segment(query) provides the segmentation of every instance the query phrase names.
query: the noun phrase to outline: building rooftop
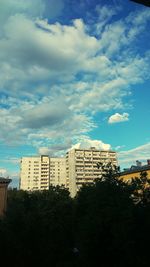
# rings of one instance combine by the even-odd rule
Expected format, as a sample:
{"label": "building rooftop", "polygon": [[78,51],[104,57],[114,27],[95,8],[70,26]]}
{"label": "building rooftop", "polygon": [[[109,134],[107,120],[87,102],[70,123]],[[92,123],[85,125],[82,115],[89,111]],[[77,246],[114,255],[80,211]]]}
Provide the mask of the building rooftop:
{"label": "building rooftop", "polygon": [[8,178],[0,177],[0,184],[9,184],[12,180]]}
{"label": "building rooftop", "polygon": [[145,171],[150,170],[150,165],[136,166],[132,165],[134,166],[132,166],[128,169],[127,169],[122,172],[121,171],[121,176],[123,176],[123,175],[132,173]]}
{"label": "building rooftop", "polygon": [[92,152],[90,151],[101,152],[107,152],[116,153],[116,151],[108,150],[104,150],[98,149],[94,147],[90,147],[92,148],[73,148],[68,151],[67,150],[67,155],[71,150],[80,151],[89,151]]}

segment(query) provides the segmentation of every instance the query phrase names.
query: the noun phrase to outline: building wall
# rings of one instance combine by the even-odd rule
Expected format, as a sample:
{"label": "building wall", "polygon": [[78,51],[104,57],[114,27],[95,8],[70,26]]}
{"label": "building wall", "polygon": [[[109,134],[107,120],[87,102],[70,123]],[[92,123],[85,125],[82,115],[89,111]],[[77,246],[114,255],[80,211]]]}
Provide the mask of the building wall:
{"label": "building wall", "polygon": [[99,170],[96,164],[100,162],[104,164],[110,162],[115,165],[117,165],[116,153],[112,151],[102,151],[93,148],[89,149],[73,149],[68,152],[64,158],[50,158],[49,156],[33,157],[25,157],[21,159],[20,189],[31,191],[34,190],[41,190],[48,189],[50,185],[63,185],[68,188],[72,197],[74,197],[79,190],[83,184],[90,184],[94,182],[98,178],[103,174],[100,168]]}
{"label": "building wall", "polygon": [[6,205],[7,195],[7,186],[4,184],[0,184],[0,215],[1,217],[6,209]]}
{"label": "building wall", "polygon": [[46,156],[42,155],[44,156],[34,157],[23,157],[21,161],[20,183],[20,189],[29,191],[40,190],[48,190],[50,185],[56,186],[57,185],[62,185],[62,184],[66,186],[66,159],[64,158],[51,158],[48,156]]}
{"label": "building wall", "polygon": [[20,189],[31,191],[34,190],[41,190],[48,189],[49,187],[49,183],[50,165],[49,163],[50,161],[48,156],[41,156],[39,157],[24,157],[21,159],[21,163],[20,182]]}
{"label": "building wall", "polygon": [[2,216],[6,210],[7,204],[7,189],[8,185],[11,181],[10,179],[0,178],[0,216]]}
{"label": "building wall", "polygon": [[62,186],[60,185],[64,185],[66,188],[66,158],[50,158],[50,185],[56,186],[57,185]]}
{"label": "building wall", "polygon": [[117,165],[117,162],[116,153],[112,151],[101,151],[94,149],[71,149],[67,154],[67,176],[69,183],[69,190],[73,198],[79,190],[83,184],[89,184],[93,183],[96,179],[101,177],[102,173],[101,169],[98,169],[97,165],[98,161],[104,164],[110,162],[115,165]]}
{"label": "building wall", "polygon": [[[132,179],[137,177],[138,179],[140,176],[141,171],[137,171],[135,169],[134,173],[133,171],[130,173],[125,173],[121,174],[120,178],[124,181],[127,182],[132,180]],[[142,171],[146,171],[148,175],[149,180],[150,178],[150,169],[148,170],[142,170]]]}

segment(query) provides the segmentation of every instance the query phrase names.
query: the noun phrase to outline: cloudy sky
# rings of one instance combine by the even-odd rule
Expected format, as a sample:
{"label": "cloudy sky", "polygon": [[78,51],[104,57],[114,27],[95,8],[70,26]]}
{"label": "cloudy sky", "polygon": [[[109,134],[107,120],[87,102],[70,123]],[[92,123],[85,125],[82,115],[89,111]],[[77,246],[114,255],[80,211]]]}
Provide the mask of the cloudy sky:
{"label": "cloudy sky", "polygon": [[119,163],[123,169],[135,163],[137,159],[145,162],[150,156],[150,123],[149,119],[150,115],[150,31],[150,8],[145,7],[126,0],[42,0],[0,0],[0,175],[10,175],[13,179],[13,184],[17,184],[17,179],[19,171],[19,161],[22,156],[45,154],[61,156],[72,146],[83,147],[95,146],[100,149],[112,149],[118,152]]}

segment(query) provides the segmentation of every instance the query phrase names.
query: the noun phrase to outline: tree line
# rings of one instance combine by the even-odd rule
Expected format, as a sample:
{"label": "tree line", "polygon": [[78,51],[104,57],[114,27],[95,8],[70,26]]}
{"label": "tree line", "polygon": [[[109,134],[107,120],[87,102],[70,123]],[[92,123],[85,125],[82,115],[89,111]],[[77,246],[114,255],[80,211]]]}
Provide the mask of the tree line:
{"label": "tree line", "polygon": [[51,187],[46,191],[29,192],[13,189],[8,191],[8,206],[7,211],[4,217],[0,219],[0,261],[5,262],[5,266],[12,266],[19,267],[30,266],[77,267],[128,267],[132,266],[149,267],[150,215],[150,192],[149,187],[150,183],[146,172],[142,172],[140,178],[133,179],[129,184],[119,179],[119,169],[113,169],[111,166],[100,179],[96,180],[94,184],[90,185],[84,185],[73,200],[70,196],[68,190],[62,187]]}

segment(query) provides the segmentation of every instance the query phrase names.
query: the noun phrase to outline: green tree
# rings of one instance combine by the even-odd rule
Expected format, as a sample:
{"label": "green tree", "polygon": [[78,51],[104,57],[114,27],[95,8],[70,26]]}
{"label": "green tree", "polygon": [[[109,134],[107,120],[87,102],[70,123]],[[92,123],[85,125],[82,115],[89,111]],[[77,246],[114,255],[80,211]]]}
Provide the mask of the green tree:
{"label": "green tree", "polygon": [[132,189],[132,197],[135,203],[136,204],[140,205],[144,205],[144,206],[150,203],[150,180],[146,171],[142,171],[140,174],[140,177],[134,177],[131,182],[130,186]]}
{"label": "green tree", "polygon": [[76,239],[76,245],[79,250],[79,261],[81,266],[87,266],[92,267],[97,266],[106,267],[111,265],[111,267],[132,266],[134,262],[133,258],[134,242],[133,232],[134,224],[134,205],[132,200],[130,197],[131,192],[126,184],[118,180],[119,174],[119,169],[113,167],[112,169],[110,164],[107,169],[104,165],[103,176],[92,185],[86,185],[81,189],[76,198],[76,229],[75,233]]}
{"label": "green tree", "polygon": [[[69,196],[69,193],[66,189],[58,187],[51,187],[48,191],[30,193],[23,191],[10,191],[8,195],[8,206],[7,213],[4,219],[1,223],[0,229],[2,240],[0,246],[1,256],[1,260],[5,260],[6,265],[13,263],[9,260],[12,259],[16,266],[22,267],[31,265],[42,266],[67,266],[72,254],[71,250],[73,245],[72,228],[72,200]],[[9,250],[9,257],[6,256]]]}

